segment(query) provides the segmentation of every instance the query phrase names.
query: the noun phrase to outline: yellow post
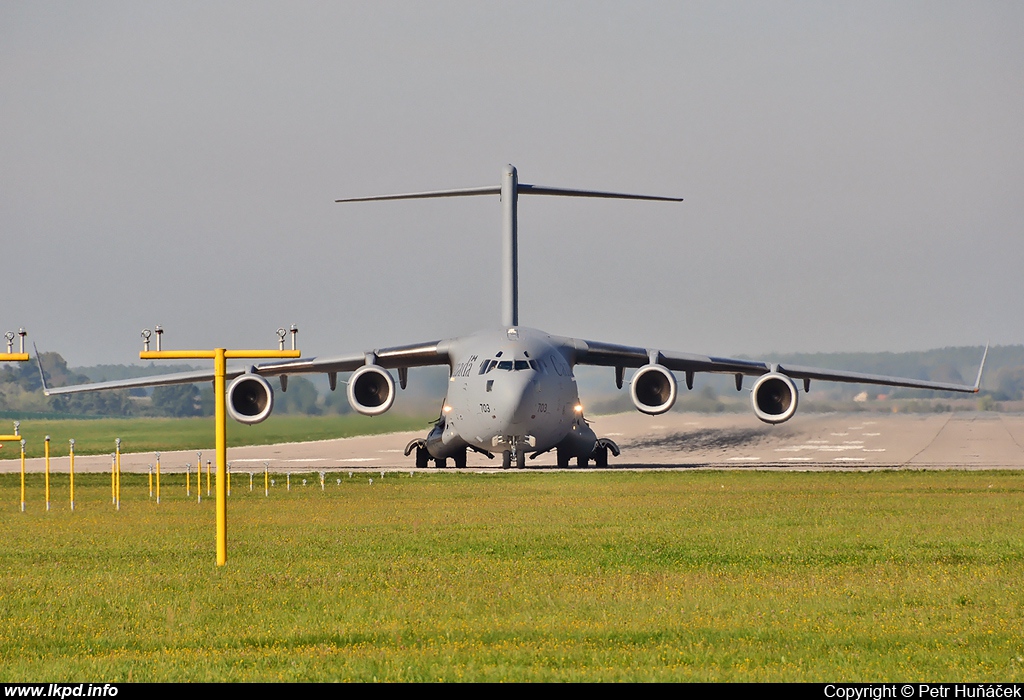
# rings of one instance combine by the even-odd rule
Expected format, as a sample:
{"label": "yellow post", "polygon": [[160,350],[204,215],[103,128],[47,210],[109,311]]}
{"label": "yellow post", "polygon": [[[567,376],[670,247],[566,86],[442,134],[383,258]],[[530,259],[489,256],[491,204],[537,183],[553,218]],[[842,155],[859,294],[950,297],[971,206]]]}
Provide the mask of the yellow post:
{"label": "yellow post", "polygon": [[45,474],[45,494],[46,510],[50,511],[50,488],[49,484],[50,478],[50,459],[49,450],[50,436],[46,434],[44,441]]}
{"label": "yellow post", "polygon": [[25,446],[26,444],[23,438],[20,442],[21,452],[20,456],[21,460],[21,511],[25,512]]}
{"label": "yellow post", "polygon": [[228,462],[226,471],[227,479],[227,496],[229,497],[231,494],[231,474],[230,462]]}
{"label": "yellow post", "polygon": [[269,465],[265,461],[265,474],[264,472],[265,480],[264,478],[265,484],[265,496],[268,497],[269,495],[269,471],[268,473]]}
{"label": "yellow post", "polygon": [[74,450],[75,440],[70,438],[69,443],[69,458],[70,462],[69,469],[70,495],[70,508],[73,513],[74,509]]}
{"label": "yellow post", "polygon": [[160,452],[155,453],[156,461],[156,503],[159,504],[160,502]]}
{"label": "yellow post", "polygon": [[227,556],[227,519],[226,506],[227,484],[226,405],[226,389],[225,385],[226,365],[226,349],[216,348],[214,358],[214,363],[216,458],[217,463],[216,480],[216,558],[218,566],[226,565]]}
{"label": "yellow post", "polygon": [[116,486],[115,482],[116,476],[116,455],[113,453],[111,453],[112,462],[111,465],[111,482],[112,504],[116,504]]}
{"label": "yellow post", "polygon": [[202,493],[202,486],[201,482],[202,478],[202,452],[197,452],[196,486],[197,490],[197,503],[201,505]]}
{"label": "yellow post", "polygon": [[238,359],[291,359],[300,358],[301,354],[298,350],[284,351],[250,350],[230,351],[224,348],[217,348],[211,351],[149,351],[148,337],[144,332],[143,337],[147,338],[144,351],[139,354],[141,360],[162,359],[214,359],[216,462],[215,492],[216,498],[216,557],[218,566],[226,564],[227,554],[227,537],[226,500],[228,488],[226,429],[226,362],[227,358]]}
{"label": "yellow post", "polygon": [[191,473],[190,468],[191,466],[188,462],[186,465],[186,495],[190,497],[190,481]]}
{"label": "yellow post", "polygon": [[116,508],[119,512],[120,506],[120,491],[121,469],[121,464],[120,449],[121,439],[117,437],[115,441],[116,455],[116,461],[115,502]]}
{"label": "yellow post", "polygon": [[150,463],[148,472],[149,494],[149,498],[152,499],[153,497],[153,465]]}
{"label": "yellow post", "polygon": [[206,478],[207,496],[209,497],[211,494],[211,460],[208,459],[206,462],[207,471],[206,469]]}

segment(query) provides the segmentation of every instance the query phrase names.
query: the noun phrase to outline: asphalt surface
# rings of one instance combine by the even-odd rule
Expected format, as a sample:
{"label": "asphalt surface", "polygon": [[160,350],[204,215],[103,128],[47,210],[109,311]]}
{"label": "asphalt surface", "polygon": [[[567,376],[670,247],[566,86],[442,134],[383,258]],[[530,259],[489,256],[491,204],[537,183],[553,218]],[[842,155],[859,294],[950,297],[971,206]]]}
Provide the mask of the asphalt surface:
{"label": "asphalt surface", "polygon": [[[672,413],[652,417],[636,412],[594,417],[590,423],[599,436],[615,440],[622,449],[621,457],[609,459],[609,469],[771,468],[800,470],[901,468],[1024,469],[1024,415],[984,413],[905,414],[862,413],[850,414],[800,414],[781,426],[764,425],[751,414],[702,414]],[[272,472],[343,472],[413,471],[413,459],[402,454],[408,441],[426,435],[423,431],[312,442],[230,448],[227,456],[233,473],[262,472],[266,463]],[[197,461],[196,450],[161,453],[162,472],[180,472]],[[76,472],[107,472],[111,467],[110,455],[77,456],[75,462]],[[146,472],[155,461],[153,453],[122,454],[122,471]],[[470,452],[468,470],[500,470],[500,461]],[[526,463],[531,468],[555,468],[555,455],[553,451]],[[52,472],[67,471],[67,457],[50,459]],[[19,470],[19,460],[0,461],[0,473]],[[30,459],[25,463],[28,471],[44,471],[44,459]],[[212,449],[203,451],[202,461],[215,459]]]}

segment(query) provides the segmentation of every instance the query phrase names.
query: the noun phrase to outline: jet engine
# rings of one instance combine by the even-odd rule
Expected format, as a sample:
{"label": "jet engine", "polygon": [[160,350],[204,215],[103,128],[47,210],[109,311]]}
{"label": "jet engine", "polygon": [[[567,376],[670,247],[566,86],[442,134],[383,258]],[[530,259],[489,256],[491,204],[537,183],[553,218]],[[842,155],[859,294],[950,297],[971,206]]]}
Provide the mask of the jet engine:
{"label": "jet engine", "polygon": [[754,412],[757,418],[764,422],[771,424],[779,424],[789,419],[795,414],[798,403],[798,392],[797,387],[791,378],[783,374],[772,372],[760,376],[755,382],[752,388],[751,399]]}
{"label": "jet engine", "polygon": [[673,407],[677,394],[677,384],[672,372],[660,364],[648,364],[637,370],[632,379],[630,390],[632,401],[639,411],[652,415],[658,415],[666,412]]}
{"label": "jet engine", "polygon": [[235,420],[244,424],[256,424],[262,422],[271,414],[273,407],[273,392],[270,385],[263,377],[253,374],[243,374],[231,382],[226,395],[227,412]]}
{"label": "jet engine", "polygon": [[348,382],[347,395],[351,407],[360,414],[372,416],[383,414],[393,405],[395,397],[395,383],[389,372],[376,365],[366,365],[353,372]]}

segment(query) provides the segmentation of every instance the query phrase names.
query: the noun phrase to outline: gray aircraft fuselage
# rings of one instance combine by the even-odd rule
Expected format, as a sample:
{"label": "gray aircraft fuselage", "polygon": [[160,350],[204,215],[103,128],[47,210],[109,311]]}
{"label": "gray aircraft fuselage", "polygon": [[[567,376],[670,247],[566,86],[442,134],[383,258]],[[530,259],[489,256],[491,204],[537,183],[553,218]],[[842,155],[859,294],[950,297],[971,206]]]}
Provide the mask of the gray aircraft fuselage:
{"label": "gray aircraft fuselage", "polygon": [[521,451],[544,452],[557,446],[574,456],[590,456],[597,438],[584,420],[572,367],[559,340],[539,330],[517,326],[478,333],[449,341],[448,351],[451,358],[450,379],[441,418],[426,439],[426,448],[435,459],[452,456],[468,445],[485,452]]}

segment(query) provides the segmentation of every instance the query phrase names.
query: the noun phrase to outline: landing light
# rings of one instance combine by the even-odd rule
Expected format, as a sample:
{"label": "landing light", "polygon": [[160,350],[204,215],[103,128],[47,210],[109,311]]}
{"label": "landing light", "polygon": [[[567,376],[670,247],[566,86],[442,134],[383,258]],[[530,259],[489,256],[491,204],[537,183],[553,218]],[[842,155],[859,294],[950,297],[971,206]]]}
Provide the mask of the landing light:
{"label": "landing light", "polygon": [[583,409],[582,405],[577,403],[574,407],[574,412],[577,413],[582,413]]}
{"label": "landing light", "polygon": [[445,405],[443,408],[443,412],[448,413],[452,411],[452,407],[449,405]]}

